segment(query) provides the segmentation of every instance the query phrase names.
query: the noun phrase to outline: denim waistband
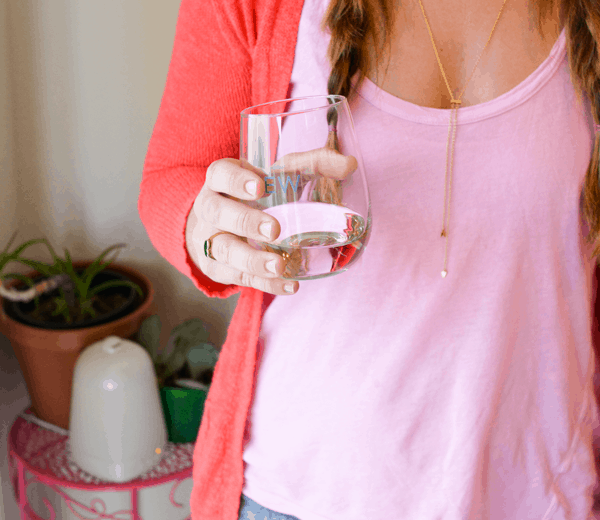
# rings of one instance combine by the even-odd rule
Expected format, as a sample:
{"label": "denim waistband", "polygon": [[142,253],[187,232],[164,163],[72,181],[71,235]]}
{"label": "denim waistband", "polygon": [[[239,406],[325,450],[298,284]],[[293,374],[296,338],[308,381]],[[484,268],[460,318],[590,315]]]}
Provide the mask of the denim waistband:
{"label": "denim waistband", "polygon": [[294,516],[281,513],[271,510],[259,504],[243,494],[241,496],[238,520],[301,520]]}

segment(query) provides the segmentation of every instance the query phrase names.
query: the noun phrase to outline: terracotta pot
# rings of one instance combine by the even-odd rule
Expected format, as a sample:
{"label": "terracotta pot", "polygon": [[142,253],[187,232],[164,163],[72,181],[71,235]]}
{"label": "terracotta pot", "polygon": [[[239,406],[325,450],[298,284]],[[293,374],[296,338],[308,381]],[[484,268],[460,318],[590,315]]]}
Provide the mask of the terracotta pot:
{"label": "terracotta pot", "polygon": [[[68,430],[71,399],[72,381],[75,364],[79,355],[84,348],[110,335],[131,339],[135,336],[143,320],[156,312],[153,286],[148,278],[132,267],[111,263],[110,269],[125,274],[141,287],[145,297],[142,303],[130,314],[111,322],[91,327],[56,330],[37,328],[18,322],[5,313],[3,302],[0,306],[0,332],[8,338],[12,346],[24,377],[32,404],[32,410],[40,419]],[[87,267],[92,262],[74,262],[75,267]],[[30,272],[27,276],[35,276],[37,272]],[[19,282],[15,281],[10,286]]]}

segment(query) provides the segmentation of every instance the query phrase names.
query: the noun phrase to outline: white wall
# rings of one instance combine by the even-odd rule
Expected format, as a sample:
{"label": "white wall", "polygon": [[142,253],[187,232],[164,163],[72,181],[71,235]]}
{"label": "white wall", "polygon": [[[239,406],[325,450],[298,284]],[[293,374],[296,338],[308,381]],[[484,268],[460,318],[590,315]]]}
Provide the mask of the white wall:
{"label": "white wall", "polygon": [[179,1],[135,0],[9,0],[0,3],[0,70],[9,72],[0,76],[0,163],[2,170],[0,197],[0,250],[18,225],[20,242],[45,235],[56,248],[68,247],[74,259],[85,259],[118,242],[127,242],[130,248],[121,252],[118,258],[140,269],[155,283],[164,336],[174,325],[190,317],[205,319],[211,331],[210,341],[220,347],[225,340],[227,328],[238,296],[223,300],[206,298],[192,283],[161,258],[149,242],[137,212],[137,200],[144,159],[162,95],[172,48]]}

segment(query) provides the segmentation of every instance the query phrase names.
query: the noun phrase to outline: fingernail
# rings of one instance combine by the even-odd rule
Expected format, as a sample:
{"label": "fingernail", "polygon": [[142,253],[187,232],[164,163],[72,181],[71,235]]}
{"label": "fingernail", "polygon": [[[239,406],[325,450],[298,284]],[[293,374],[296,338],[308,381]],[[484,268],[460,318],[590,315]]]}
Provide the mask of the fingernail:
{"label": "fingernail", "polygon": [[273,273],[276,274],[277,271],[276,270],[277,260],[275,259],[272,260],[266,263],[266,269]]}
{"label": "fingernail", "polygon": [[286,283],[284,286],[284,290],[289,293],[293,293],[294,291],[294,284],[290,282],[291,283]]}
{"label": "fingernail", "polygon": [[257,182],[253,180],[251,181],[246,182],[245,187],[246,191],[251,195],[256,195],[257,191]]}
{"label": "fingernail", "polygon": [[271,238],[272,229],[273,227],[273,223],[271,222],[262,222],[264,223],[260,224],[259,229],[262,235],[269,239]]}

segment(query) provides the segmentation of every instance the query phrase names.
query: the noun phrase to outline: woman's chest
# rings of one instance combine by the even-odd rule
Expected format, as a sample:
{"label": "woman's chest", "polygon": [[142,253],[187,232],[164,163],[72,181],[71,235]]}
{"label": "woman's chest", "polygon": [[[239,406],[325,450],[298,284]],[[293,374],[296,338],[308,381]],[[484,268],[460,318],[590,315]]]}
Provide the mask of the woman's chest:
{"label": "woman's chest", "polygon": [[[474,10],[462,9],[463,15],[456,11],[450,19],[442,10],[426,9],[427,23],[417,0],[397,15],[389,49],[373,71],[366,76],[380,88],[397,97],[420,106],[446,109],[451,108],[449,90],[457,97],[461,95],[462,107],[471,106],[492,100],[516,87],[535,71],[548,56],[560,33],[558,14],[558,2],[553,12],[547,16],[540,34],[529,18],[527,1],[507,0],[493,31],[494,24],[503,2],[494,2],[484,10]],[[441,7],[445,12],[452,11],[451,6]],[[435,50],[429,31],[434,36]],[[369,54],[374,57],[373,49],[369,48]],[[422,2],[430,7],[435,4]]]}

